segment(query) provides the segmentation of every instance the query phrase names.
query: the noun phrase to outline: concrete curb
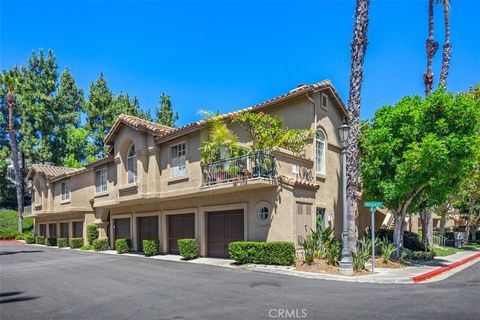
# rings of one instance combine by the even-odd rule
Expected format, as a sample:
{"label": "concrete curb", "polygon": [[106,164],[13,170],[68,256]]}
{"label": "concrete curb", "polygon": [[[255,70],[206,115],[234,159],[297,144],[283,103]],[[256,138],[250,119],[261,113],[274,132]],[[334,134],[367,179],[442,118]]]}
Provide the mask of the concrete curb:
{"label": "concrete curb", "polygon": [[412,277],[412,281],[415,283],[419,283],[427,280],[434,277],[451,270],[465,264],[478,258],[480,258],[480,253],[477,253],[470,256],[460,260],[454,262],[446,266],[437,268],[437,269],[427,272],[423,274]]}

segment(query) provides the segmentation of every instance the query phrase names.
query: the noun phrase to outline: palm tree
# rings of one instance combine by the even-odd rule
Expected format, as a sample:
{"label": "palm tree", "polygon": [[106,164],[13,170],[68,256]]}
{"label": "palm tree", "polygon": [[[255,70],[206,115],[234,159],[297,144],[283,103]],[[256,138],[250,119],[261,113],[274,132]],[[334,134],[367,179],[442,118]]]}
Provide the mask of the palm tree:
{"label": "palm tree", "polygon": [[353,38],[351,46],[351,63],[350,84],[348,106],[348,123],[350,127],[350,132],[348,141],[347,162],[347,190],[348,214],[347,218],[348,228],[348,238],[349,252],[356,249],[356,230],[355,219],[358,209],[357,202],[360,197],[359,158],[359,151],[358,138],[360,127],[360,116],[361,90],[363,79],[363,66],[366,49],[368,44],[367,33],[369,18],[369,8],[370,0],[356,0],[355,21],[353,31]]}
{"label": "palm tree", "polygon": [[23,232],[23,224],[24,202],[24,188],[23,179],[20,167],[20,159],[19,157],[17,140],[13,126],[13,109],[15,105],[14,90],[16,80],[14,75],[10,72],[3,74],[2,81],[4,86],[7,92],[6,97],[6,105],[9,110],[9,122],[7,130],[9,134],[12,154],[12,159],[14,170],[14,179],[16,190],[17,200],[18,222],[18,231],[21,235]]}
{"label": "palm tree", "polygon": [[427,69],[423,76],[424,81],[425,85],[425,94],[428,96],[430,93],[432,88],[433,82],[432,63],[433,57],[438,49],[438,42],[435,41],[433,37],[434,33],[434,17],[433,12],[434,2],[433,0],[429,0],[429,35],[426,41],[427,68]]}
{"label": "palm tree", "polygon": [[450,0],[437,0],[438,2],[443,3],[444,12],[445,38],[445,42],[443,46],[442,59],[442,65],[440,75],[439,85],[445,87],[446,87],[449,70],[449,65],[451,57],[450,31],[449,16],[450,4]]}

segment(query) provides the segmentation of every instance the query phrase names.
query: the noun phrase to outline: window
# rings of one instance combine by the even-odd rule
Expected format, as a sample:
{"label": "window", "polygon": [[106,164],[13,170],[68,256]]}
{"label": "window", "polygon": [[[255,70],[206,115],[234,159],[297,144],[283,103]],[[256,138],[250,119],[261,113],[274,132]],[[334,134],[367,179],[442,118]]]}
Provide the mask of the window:
{"label": "window", "polygon": [[61,200],[64,201],[69,200],[70,198],[70,183],[67,179],[67,181],[63,182],[61,186],[61,196],[62,194]]}
{"label": "window", "polygon": [[328,103],[328,96],[326,94],[322,94],[321,97],[321,104],[322,108],[327,109]]}
{"label": "window", "polygon": [[186,143],[178,143],[180,144],[173,145],[171,148],[171,155],[170,172],[170,176],[173,177],[184,175],[186,174]]}
{"label": "window", "polygon": [[316,230],[318,231],[322,229],[324,229],[325,223],[324,224],[325,214],[325,208],[316,208]]}
{"label": "window", "polygon": [[107,190],[107,169],[105,168],[103,168],[97,171],[96,170],[95,177],[96,189],[96,193],[106,192]]}
{"label": "window", "polygon": [[316,135],[316,169],[317,173],[325,174],[325,147],[326,145],[325,140],[326,142],[325,136],[323,132],[319,130],[317,130]]}
{"label": "window", "polygon": [[137,156],[134,145],[133,144],[129,147],[127,155],[127,180],[128,184],[137,182]]}
{"label": "window", "polygon": [[261,225],[265,225],[269,224],[272,218],[272,207],[270,203],[266,201],[261,201],[257,204],[256,209],[256,218],[257,222]]}

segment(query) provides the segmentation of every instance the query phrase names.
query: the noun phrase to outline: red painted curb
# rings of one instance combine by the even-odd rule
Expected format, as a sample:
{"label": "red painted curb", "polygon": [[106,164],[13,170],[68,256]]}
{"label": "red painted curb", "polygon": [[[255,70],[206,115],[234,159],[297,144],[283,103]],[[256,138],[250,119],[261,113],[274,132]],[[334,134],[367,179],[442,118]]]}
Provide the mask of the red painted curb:
{"label": "red painted curb", "polygon": [[11,242],[9,243],[14,243],[25,244],[24,242],[17,240],[0,240],[0,243],[7,242],[7,243]]}
{"label": "red painted curb", "polygon": [[477,253],[473,255],[458,261],[453,262],[449,265],[442,267],[436,269],[417,276],[412,277],[412,279],[414,283],[418,283],[424,281],[440,274],[448,271],[455,268],[467,263],[475,259],[480,257],[480,253]]}

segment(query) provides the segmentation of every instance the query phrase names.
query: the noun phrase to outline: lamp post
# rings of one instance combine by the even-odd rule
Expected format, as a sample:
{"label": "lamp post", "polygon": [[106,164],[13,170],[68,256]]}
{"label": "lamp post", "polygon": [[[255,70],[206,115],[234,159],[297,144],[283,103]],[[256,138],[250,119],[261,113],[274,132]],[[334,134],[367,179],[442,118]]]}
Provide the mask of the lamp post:
{"label": "lamp post", "polygon": [[349,251],[348,238],[348,228],[347,201],[347,184],[346,161],[347,155],[348,139],[350,128],[344,118],[343,124],[338,129],[339,133],[342,151],[342,198],[343,202],[342,211],[343,215],[342,236],[342,241],[343,247],[341,260],[339,264],[339,272],[344,275],[351,275],[353,272],[351,254]]}

